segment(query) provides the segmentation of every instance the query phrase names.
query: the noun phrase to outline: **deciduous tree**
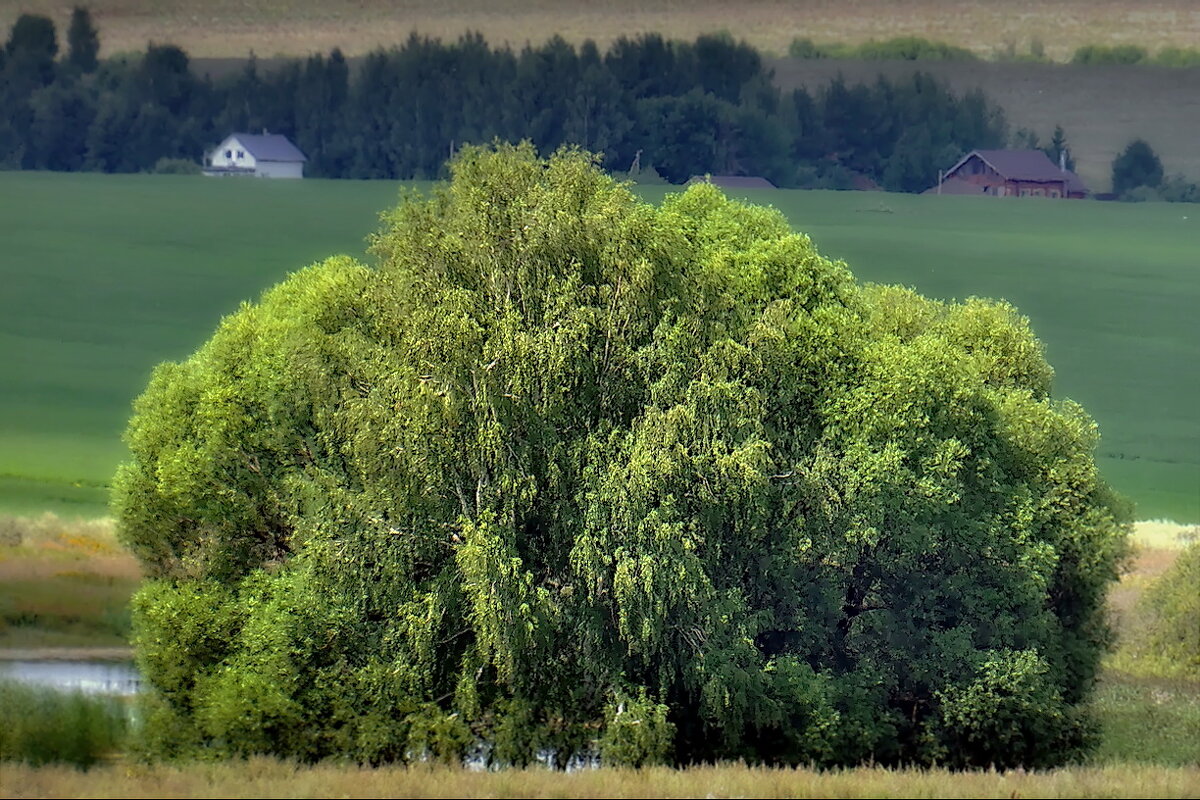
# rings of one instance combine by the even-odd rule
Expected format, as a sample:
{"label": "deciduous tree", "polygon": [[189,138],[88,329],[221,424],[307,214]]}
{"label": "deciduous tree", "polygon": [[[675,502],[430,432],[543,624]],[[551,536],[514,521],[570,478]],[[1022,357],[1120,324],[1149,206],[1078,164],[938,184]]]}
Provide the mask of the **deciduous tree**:
{"label": "deciduous tree", "polygon": [[158,366],[129,426],[130,459],[115,479],[120,533],[151,577],[134,601],[137,654],[151,691],[146,727],[160,752],[274,753],[307,760],[335,756],[374,762],[434,757],[456,761],[471,749],[495,763],[522,764],[549,750],[561,765],[580,752],[627,764],[738,758],[770,763],[1055,764],[1087,744],[1086,700],[1107,634],[1102,602],[1125,543],[1124,511],[1095,471],[1095,426],[1077,405],[1050,397],[1052,373],[1026,321],[1003,302],[935,303],[905,289],[859,286],[844,265],[824,258],[775,211],[734,203],[704,184],[649,207],[574,150],[540,161],[529,146],[460,151],[450,184],[400,203],[373,241],[374,268],[338,256],[299,272],[228,318],[192,358]]}

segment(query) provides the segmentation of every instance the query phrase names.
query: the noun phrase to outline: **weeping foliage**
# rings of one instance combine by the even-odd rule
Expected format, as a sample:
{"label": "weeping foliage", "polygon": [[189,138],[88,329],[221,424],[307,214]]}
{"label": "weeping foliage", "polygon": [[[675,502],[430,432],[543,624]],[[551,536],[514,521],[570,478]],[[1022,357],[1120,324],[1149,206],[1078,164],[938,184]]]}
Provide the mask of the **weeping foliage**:
{"label": "weeping foliage", "polygon": [[1126,514],[1095,472],[1096,427],[1077,405],[1050,399],[1052,372],[1025,320],[1003,302],[938,303],[904,289],[859,286],[843,264],[826,260],[774,210],[734,203],[706,184],[646,206],[574,150],[540,161],[529,146],[464,150],[452,164],[453,181],[388,213],[373,243],[374,269],[339,256],[299,272],[223,321],[212,339],[184,363],[160,365],[136,406],[114,500],[122,534],[152,577],[135,599],[136,649],[152,691],[146,727],[156,753],[272,753],[309,760],[338,756],[371,763],[478,755],[503,765],[592,754],[625,765],[739,758],[770,763],[1058,764],[1088,744],[1084,707],[1107,635],[1101,601],[1124,549]]}

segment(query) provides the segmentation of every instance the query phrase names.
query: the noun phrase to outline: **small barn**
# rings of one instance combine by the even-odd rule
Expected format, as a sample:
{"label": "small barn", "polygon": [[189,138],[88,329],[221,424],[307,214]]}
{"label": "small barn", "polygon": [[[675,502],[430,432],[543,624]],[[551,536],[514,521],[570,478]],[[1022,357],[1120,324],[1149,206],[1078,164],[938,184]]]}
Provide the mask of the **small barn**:
{"label": "small barn", "polygon": [[706,182],[723,189],[776,189],[775,185],[766,179],[758,176],[696,175],[687,180],[687,185],[700,182]]}
{"label": "small barn", "polygon": [[1055,198],[1085,198],[1089,192],[1077,175],[1062,164],[1055,165],[1042,150],[973,150],[946,171],[938,185],[927,191],[931,194],[972,194],[996,196],[1041,196]]}
{"label": "small barn", "polygon": [[275,178],[302,178],[306,156],[284,135],[264,133],[259,134],[233,133],[207,155],[204,174],[211,176],[231,176],[242,175]]}

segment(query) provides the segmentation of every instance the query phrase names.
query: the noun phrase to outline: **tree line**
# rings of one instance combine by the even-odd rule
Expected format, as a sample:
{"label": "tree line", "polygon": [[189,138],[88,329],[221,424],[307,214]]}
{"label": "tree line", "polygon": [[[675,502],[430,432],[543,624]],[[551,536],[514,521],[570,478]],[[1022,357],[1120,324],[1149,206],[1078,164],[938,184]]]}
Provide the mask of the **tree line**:
{"label": "tree line", "polygon": [[576,46],[558,37],[519,49],[491,45],[475,32],[448,43],[414,34],[397,48],[376,51],[351,64],[339,50],[264,68],[252,55],[238,73],[216,78],[195,74],[186,52],[172,44],[149,44],[143,53],[98,60],[99,34],[86,9],[76,8],[61,53],[53,20],[24,14],[12,28],[0,60],[0,104],[9,111],[0,122],[0,168],[130,172],[151,170],[164,159],[198,160],[229,132],[268,130],[288,136],[308,155],[308,175],[336,178],[428,179],[442,176],[447,157],[465,143],[528,139],[543,153],[571,143],[603,155],[606,168],[679,183],[698,173],[760,175],[781,186],[839,188],[871,182],[896,191],[921,191],[936,182],[937,172],[972,148],[1004,146],[1008,132],[1002,110],[977,91],[958,96],[928,74],[852,85],[839,78],[815,91],[780,91],[758,50],[724,35],[703,35],[690,42],[672,41],[654,33],[619,40],[603,53],[592,41]]}

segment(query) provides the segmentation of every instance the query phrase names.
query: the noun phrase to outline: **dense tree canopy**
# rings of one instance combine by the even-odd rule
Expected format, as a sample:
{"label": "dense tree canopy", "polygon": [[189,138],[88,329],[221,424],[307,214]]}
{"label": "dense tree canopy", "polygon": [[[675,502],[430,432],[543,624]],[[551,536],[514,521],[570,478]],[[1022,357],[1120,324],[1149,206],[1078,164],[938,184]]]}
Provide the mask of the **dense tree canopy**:
{"label": "dense tree canopy", "polygon": [[518,50],[491,46],[477,33],[446,43],[414,34],[397,47],[370,53],[353,66],[338,51],[296,60],[279,60],[263,71],[251,55],[244,68],[215,80],[192,72],[186,53],[171,44],[150,44],[143,54],[124,54],[98,63],[99,37],[86,10],[75,9],[67,35],[69,53],[59,63],[53,21],[25,14],[13,28],[0,65],[0,103],[9,113],[0,120],[0,165],[39,169],[89,169],[116,172],[148,171],[163,159],[203,160],[204,152],[233,132],[267,129],[290,137],[307,156],[306,173],[316,177],[428,179],[442,176],[447,156],[464,143],[528,139],[544,154],[569,144],[603,154],[607,169],[624,172],[635,162],[677,184],[706,173],[760,175],[779,185],[845,189],[857,176],[898,191],[922,191],[935,183],[937,173],[972,148],[1002,146],[1007,136],[1002,113],[977,92],[958,96],[926,74],[848,87],[840,78],[824,88],[781,93],[758,51],[725,35],[701,35],[692,42],[667,40],[655,34],[619,39],[603,54],[592,41],[576,46],[559,37]]}
{"label": "dense tree canopy", "polygon": [[338,256],[299,272],[229,317],[191,359],[158,367],[128,428],[132,458],[117,474],[115,508],[122,536],[152,576],[134,600],[137,655],[152,692],[147,726],[157,751],[271,752],[309,760],[338,754],[369,762],[478,753],[496,763],[523,764],[548,751],[559,762],[590,751],[615,764],[738,758],[775,763],[1055,764],[1087,744],[1083,708],[1107,634],[1101,603],[1125,544],[1125,515],[1095,471],[1095,425],[1076,404],[1050,398],[1052,372],[1025,320],[1002,302],[935,303],[905,289],[859,286],[843,264],[825,259],[775,211],[732,202],[705,184],[649,207],[573,150],[541,162],[529,146],[462,151],[449,184],[399,204],[373,242],[374,268]]}

